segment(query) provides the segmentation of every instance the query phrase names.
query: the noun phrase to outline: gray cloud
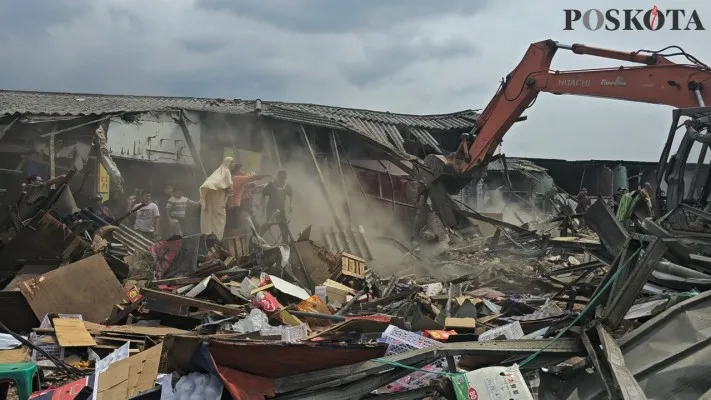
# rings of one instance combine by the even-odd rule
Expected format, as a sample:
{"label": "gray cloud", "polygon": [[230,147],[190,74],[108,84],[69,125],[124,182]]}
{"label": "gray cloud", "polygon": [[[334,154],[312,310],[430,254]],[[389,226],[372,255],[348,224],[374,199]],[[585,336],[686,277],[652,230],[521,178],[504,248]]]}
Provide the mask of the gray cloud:
{"label": "gray cloud", "polygon": [[[0,35],[17,37],[9,42],[8,51],[0,55],[10,73],[0,76],[0,83],[4,88],[149,94],[254,98],[265,98],[312,102],[327,102],[333,94],[314,91],[313,85],[330,88],[336,93],[379,84],[386,80],[398,79],[402,82],[413,82],[417,77],[399,76],[404,70],[431,60],[445,60],[474,55],[475,44],[461,35],[431,35],[419,32],[426,15],[467,15],[481,11],[483,5],[472,6],[470,2],[457,1],[445,8],[433,7],[431,2],[374,2],[369,6],[355,8],[351,2],[237,2],[248,11],[227,13],[222,8],[225,4],[199,2],[197,9],[186,1],[178,1],[170,9],[137,1],[99,0],[93,3],[77,0],[64,7],[42,8],[39,0],[18,4],[4,18],[17,21],[30,18],[35,26],[33,35],[12,25],[0,25]],[[287,13],[293,17],[290,24],[281,24]],[[320,28],[313,24],[319,21],[323,23]]]}
{"label": "gray cloud", "polygon": [[489,0],[454,0],[443,2],[424,0],[372,0],[350,1],[314,0],[248,1],[234,0],[198,0],[198,5],[203,8],[231,12],[240,17],[254,19],[284,29],[306,33],[346,33],[354,30],[385,29],[398,25],[424,19],[429,19],[451,14],[468,16],[483,11],[489,5]]}
{"label": "gray cloud", "polygon": [[[582,29],[563,31],[563,9],[570,6],[565,0],[552,0],[543,7],[534,2],[504,2],[454,0],[447,2],[416,0],[261,0],[182,0],[160,1],[130,0],[20,0],[0,2],[0,35],[2,39],[0,88],[10,89],[125,94],[194,96],[292,101],[410,113],[442,113],[487,106],[501,79],[517,65],[529,44],[546,38],[626,51],[678,44],[708,64],[711,60],[705,32],[592,32]],[[527,121],[516,125],[506,134],[503,151],[512,156],[657,160],[670,118],[670,107],[581,97],[541,94],[535,105],[526,111]],[[621,62],[576,55],[560,51],[551,68],[565,70],[620,66]],[[658,7],[697,9],[708,29],[711,4],[680,0],[659,0]],[[595,8],[622,8],[618,1],[599,0]]]}
{"label": "gray cloud", "polygon": [[385,79],[397,74],[410,65],[419,61],[450,59],[461,57],[468,57],[476,55],[476,45],[461,37],[453,38],[442,43],[436,43],[426,38],[414,41],[405,37],[399,37],[400,40],[384,41],[385,45],[371,44],[366,45],[364,52],[365,58],[363,62],[345,65],[343,71],[351,83],[360,87],[378,83]]}
{"label": "gray cloud", "polygon": [[0,27],[5,35],[4,40],[9,37],[25,39],[40,36],[46,34],[46,27],[50,24],[64,23],[74,19],[83,17],[91,6],[90,0],[47,1],[43,0],[23,0],[19,2],[9,1],[0,3]]}

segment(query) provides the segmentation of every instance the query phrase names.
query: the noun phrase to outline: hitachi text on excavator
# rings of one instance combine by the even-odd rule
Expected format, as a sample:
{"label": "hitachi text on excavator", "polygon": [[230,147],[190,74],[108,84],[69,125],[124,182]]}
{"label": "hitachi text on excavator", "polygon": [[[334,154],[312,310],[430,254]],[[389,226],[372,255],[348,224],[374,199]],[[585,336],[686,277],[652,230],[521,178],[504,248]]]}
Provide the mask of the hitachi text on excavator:
{"label": "hitachi text on excavator", "polygon": [[[473,180],[478,180],[486,164],[491,161],[495,151],[504,136],[515,122],[525,119],[521,114],[532,105],[540,92],[545,92],[560,95],[578,95],[668,105],[677,108],[704,107],[711,102],[711,69],[676,45],[656,51],[642,50],[626,52],[593,47],[580,44],[567,45],[551,40],[546,40],[531,44],[519,64],[502,81],[496,93],[478,117],[474,129],[462,137],[457,151],[447,155],[431,154],[425,157],[421,175],[425,179],[418,194],[418,215],[426,207],[429,199],[433,209],[447,226],[455,228],[465,219],[459,212],[459,207],[446,195],[456,193]],[[585,55],[640,64],[636,66],[564,71],[550,70],[552,59],[558,50],[567,50],[579,55]],[[688,63],[675,63],[669,59],[674,56],[683,57]]]}

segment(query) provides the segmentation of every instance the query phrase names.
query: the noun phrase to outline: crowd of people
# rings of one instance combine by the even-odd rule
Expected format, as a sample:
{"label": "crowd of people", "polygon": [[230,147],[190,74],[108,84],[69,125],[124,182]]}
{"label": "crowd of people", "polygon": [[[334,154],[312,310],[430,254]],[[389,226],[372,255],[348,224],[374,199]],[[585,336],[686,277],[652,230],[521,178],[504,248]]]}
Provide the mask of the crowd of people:
{"label": "crowd of people", "polygon": [[[619,221],[627,221],[633,212],[642,218],[654,215],[653,199],[652,198],[654,192],[651,184],[648,181],[631,192],[626,188],[621,187],[617,189],[613,196],[610,206]],[[575,214],[584,214],[588,210],[592,203],[586,188],[582,188],[575,198],[576,203]]]}
{"label": "crowd of people", "polygon": [[[264,243],[263,235],[273,227],[277,227],[272,237],[279,242],[288,242],[291,238],[287,214],[291,214],[293,193],[286,171],[278,171],[271,181],[266,181],[273,176],[266,174],[255,174],[245,169],[231,157],[226,157],[218,168],[201,184],[199,199],[195,200],[187,197],[182,187],[167,184],[162,194],[158,193],[157,199],[149,189],[138,190],[127,199],[127,204],[117,211],[115,207],[110,207],[101,194],[95,194],[88,199],[88,205],[96,215],[109,222],[116,221],[116,215],[130,213],[133,229],[152,239],[166,239],[172,237],[199,233],[216,235],[219,239],[244,235],[252,235]],[[26,180],[26,185],[44,185],[40,177],[34,175]],[[261,224],[258,223],[258,208],[261,215]]]}

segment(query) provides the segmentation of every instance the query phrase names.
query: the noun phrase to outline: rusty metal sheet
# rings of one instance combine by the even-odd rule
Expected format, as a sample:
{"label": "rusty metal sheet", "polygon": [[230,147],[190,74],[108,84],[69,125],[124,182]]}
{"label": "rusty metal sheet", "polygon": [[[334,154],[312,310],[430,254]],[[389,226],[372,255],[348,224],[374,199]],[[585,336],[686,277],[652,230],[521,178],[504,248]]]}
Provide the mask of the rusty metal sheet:
{"label": "rusty metal sheet", "polygon": [[252,343],[220,340],[214,340],[209,341],[209,350],[217,364],[253,375],[271,378],[276,378],[305,373],[358,363],[383,356],[385,352],[385,346],[318,344]]}

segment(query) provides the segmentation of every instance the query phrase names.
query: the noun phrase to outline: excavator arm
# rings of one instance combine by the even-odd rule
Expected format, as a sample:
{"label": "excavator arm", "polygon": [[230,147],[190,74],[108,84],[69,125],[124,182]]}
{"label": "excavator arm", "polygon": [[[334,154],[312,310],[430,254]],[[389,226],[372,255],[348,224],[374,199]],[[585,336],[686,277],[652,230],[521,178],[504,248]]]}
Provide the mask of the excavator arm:
{"label": "excavator arm", "polygon": [[[704,85],[711,77],[711,69],[687,55],[694,64],[677,64],[658,54],[642,51],[628,53],[586,46],[581,44],[563,45],[551,40],[532,43],[518,66],[508,74],[493,98],[477,119],[472,142],[464,136],[457,151],[450,160],[456,173],[462,173],[472,168],[486,163],[493,154],[505,134],[541,92],[606,98],[668,105],[679,108],[703,106],[711,103],[711,90],[705,92]],[[642,64],[640,66],[568,71],[550,71],[550,64],[558,49],[570,50],[574,53]]]}

